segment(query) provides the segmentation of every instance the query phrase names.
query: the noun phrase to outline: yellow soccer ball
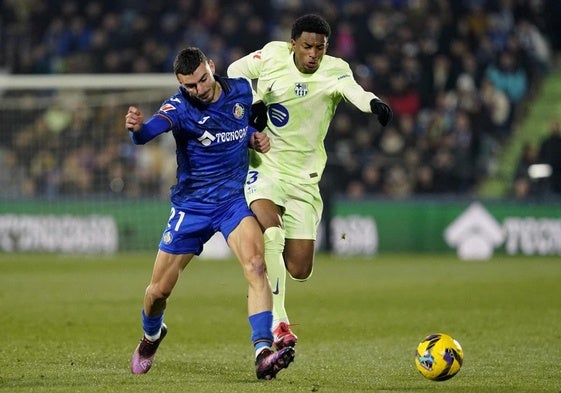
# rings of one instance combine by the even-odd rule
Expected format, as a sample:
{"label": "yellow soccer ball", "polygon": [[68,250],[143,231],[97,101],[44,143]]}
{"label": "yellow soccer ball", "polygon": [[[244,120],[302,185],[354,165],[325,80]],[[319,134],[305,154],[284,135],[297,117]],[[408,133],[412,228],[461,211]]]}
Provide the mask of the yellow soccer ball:
{"label": "yellow soccer ball", "polygon": [[425,378],[435,381],[444,381],[449,379],[456,375],[462,366],[463,360],[463,351],[459,342],[449,335],[444,333],[430,334],[420,342],[415,353],[415,364],[417,369]]}

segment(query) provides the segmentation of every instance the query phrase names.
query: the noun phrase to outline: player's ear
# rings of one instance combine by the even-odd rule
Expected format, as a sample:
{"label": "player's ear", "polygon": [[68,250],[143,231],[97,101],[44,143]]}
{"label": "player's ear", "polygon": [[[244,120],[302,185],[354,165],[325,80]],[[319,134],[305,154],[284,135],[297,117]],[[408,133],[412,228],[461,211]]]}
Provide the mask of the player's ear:
{"label": "player's ear", "polygon": [[293,39],[291,39],[290,42],[291,47],[291,51],[294,52],[296,44],[296,41]]}
{"label": "player's ear", "polygon": [[213,61],[212,60],[208,60],[208,64],[210,69],[213,75],[215,72],[215,65]]}

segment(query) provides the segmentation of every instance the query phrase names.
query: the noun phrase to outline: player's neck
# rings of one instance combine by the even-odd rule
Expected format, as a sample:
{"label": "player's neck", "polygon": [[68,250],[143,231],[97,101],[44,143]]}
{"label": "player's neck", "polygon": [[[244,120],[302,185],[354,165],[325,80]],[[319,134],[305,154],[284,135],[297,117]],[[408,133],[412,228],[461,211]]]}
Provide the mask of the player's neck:
{"label": "player's neck", "polygon": [[214,92],[212,101],[210,102],[215,103],[219,99],[222,94],[222,90],[223,90],[221,85],[218,80],[217,82],[216,80],[215,85]]}

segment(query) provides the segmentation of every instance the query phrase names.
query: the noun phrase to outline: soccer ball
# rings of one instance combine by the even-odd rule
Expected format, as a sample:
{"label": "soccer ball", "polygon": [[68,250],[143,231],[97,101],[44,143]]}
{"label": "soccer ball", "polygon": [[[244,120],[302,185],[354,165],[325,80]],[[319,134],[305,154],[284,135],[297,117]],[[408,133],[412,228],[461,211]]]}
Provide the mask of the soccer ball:
{"label": "soccer ball", "polygon": [[438,333],[429,335],[420,342],[417,348],[415,356],[415,364],[418,371],[425,377],[430,380],[437,381],[445,381],[457,374],[461,367],[463,362],[463,351],[460,343],[449,335],[442,333]]}

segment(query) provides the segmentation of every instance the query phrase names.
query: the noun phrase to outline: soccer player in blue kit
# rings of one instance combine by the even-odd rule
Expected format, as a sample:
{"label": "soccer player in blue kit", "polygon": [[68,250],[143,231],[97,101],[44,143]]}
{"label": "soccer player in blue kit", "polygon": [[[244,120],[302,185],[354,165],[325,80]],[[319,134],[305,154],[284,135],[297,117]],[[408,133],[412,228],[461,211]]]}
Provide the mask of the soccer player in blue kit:
{"label": "soccer player in blue kit", "polygon": [[151,368],[157,349],[168,332],[163,320],[167,300],[179,278],[180,274],[194,257],[202,252],[203,245],[219,230],[240,262],[248,285],[248,314],[255,354],[256,375],[260,379],[273,379],[279,371],[287,367],[294,360],[294,350],[291,346],[274,352],[272,330],[272,293],[265,271],[263,235],[257,222],[247,205],[244,195],[244,185],[248,169],[249,147],[264,154],[270,147],[268,137],[249,126],[253,96],[249,82],[243,78],[222,78],[215,74],[215,65],[197,48],[185,48],[177,54],[172,68],[180,85],[177,93],[166,100],[155,114],[145,122],[142,112],[132,105],[126,115],[125,124],[135,144],[145,144],[162,133],[172,131],[177,147],[177,182],[171,189],[171,215],[161,238],[150,282],[145,293],[142,314],[143,336],[133,355],[130,370],[135,374],[144,374]]}

